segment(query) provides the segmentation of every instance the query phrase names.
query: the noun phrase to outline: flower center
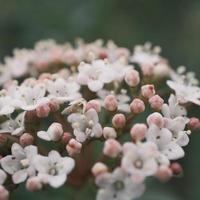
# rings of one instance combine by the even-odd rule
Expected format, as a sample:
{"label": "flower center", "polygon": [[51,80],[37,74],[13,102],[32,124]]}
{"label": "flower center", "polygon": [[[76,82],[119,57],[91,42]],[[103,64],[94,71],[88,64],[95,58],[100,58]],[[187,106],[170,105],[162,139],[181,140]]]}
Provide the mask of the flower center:
{"label": "flower center", "polygon": [[117,181],[113,183],[113,185],[116,191],[117,190],[123,190],[125,186],[124,187],[124,182],[122,181]]}
{"label": "flower center", "polygon": [[20,164],[21,164],[23,168],[27,168],[28,167],[30,163],[28,159],[22,159],[21,161],[20,159]]}
{"label": "flower center", "polygon": [[57,172],[56,168],[50,168],[49,170],[49,174],[52,175],[56,175],[57,173]]}
{"label": "flower center", "polygon": [[134,166],[139,169],[141,169],[143,166],[143,161],[141,159],[137,159],[134,163]]}

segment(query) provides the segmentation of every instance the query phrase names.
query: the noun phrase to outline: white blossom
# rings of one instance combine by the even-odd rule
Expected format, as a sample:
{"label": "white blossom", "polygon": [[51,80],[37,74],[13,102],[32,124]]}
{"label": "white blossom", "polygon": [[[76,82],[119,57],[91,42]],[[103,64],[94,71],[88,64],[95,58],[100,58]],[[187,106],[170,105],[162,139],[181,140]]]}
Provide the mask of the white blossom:
{"label": "white blossom", "polygon": [[74,130],[74,134],[76,138],[79,142],[83,142],[88,138],[92,137],[96,137],[98,138],[102,136],[102,128],[99,122],[98,114],[97,113],[95,109],[91,108],[83,114],[79,113],[73,113],[68,116],[68,122],[71,123]]}
{"label": "white blossom", "polygon": [[168,86],[175,91],[178,102],[182,104],[189,102],[199,105],[200,105],[200,88],[197,86],[189,85],[182,83],[172,81],[168,80],[167,83]]}
{"label": "white blossom", "polygon": [[25,118],[24,119],[25,115],[25,112],[20,113],[15,119],[13,119],[10,117],[7,121],[3,122],[0,126],[0,133],[11,133],[11,135],[15,135],[18,136],[22,134],[25,130],[25,126],[24,122]]}
{"label": "white blossom", "polygon": [[9,174],[12,175],[13,182],[16,184],[18,184],[25,181],[28,178],[26,177],[32,176],[35,174],[35,170],[32,162],[35,155],[36,157],[37,153],[37,147],[32,145],[28,146],[23,149],[19,144],[15,143],[14,142],[11,149],[12,155],[10,155],[3,157],[0,161],[2,167],[4,171],[5,171]]}
{"label": "white blossom", "polygon": [[144,143],[145,144],[136,145],[130,142],[128,142],[123,145],[123,154],[121,165],[124,170],[129,174],[133,176],[141,177],[141,179],[143,179],[147,176],[149,176],[155,174],[156,170],[157,170],[158,166],[156,159],[157,155],[157,148],[155,144],[150,142]]}
{"label": "white blossom", "polygon": [[101,175],[99,175],[96,179],[96,183],[100,188],[97,195],[97,200],[131,200],[139,197],[143,194],[144,190],[144,185],[141,183],[135,184],[132,180],[127,174],[127,173],[122,170],[121,168],[116,168],[113,173],[105,173]]}
{"label": "white blossom", "polygon": [[78,82],[83,85],[87,85],[90,90],[94,92],[96,92],[102,89],[105,83],[110,83],[114,80],[115,76],[115,74],[113,74],[113,70],[109,67],[108,63],[102,60],[93,60],[91,64],[83,63],[82,63],[78,66],[78,70],[79,72],[77,78]]}
{"label": "white blossom", "polygon": [[168,159],[169,160],[176,160],[183,157],[185,155],[184,151],[181,146],[177,143],[177,139],[174,139],[173,134],[171,131],[166,128],[158,128],[157,126],[153,125],[151,125],[148,130],[146,136],[147,141],[154,142],[157,146],[161,154],[160,157],[165,164],[169,163]]}
{"label": "white blossom", "polygon": [[63,133],[62,125],[58,123],[55,123],[55,122],[51,124],[47,130],[48,131],[39,131],[37,132],[37,136],[42,139],[48,141],[58,141],[61,137]]}
{"label": "white blossom", "polygon": [[77,99],[81,96],[79,92],[80,87],[78,83],[76,83],[74,79],[71,77],[70,79],[69,77],[67,81],[61,78],[58,78],[54,81],[55,80],[51,80],[47,81],[46,85],[48,93],[49,93],[48,97],[54,99],[58,100],[60,102],[68,101],[72,101]]}
{"label": "white blossom", "polygon": [[162,112],[164,116],[164,117],[168,118],[172,118],[172,119],[179,116],[185,116],[187,115],[187,111],[186,111],[185,107],[184,107],[180,105],[179,104],[177,99],[175,95],[171,94],[168,101],[168,104],[164,104],[162,107]]}
{"label": "white blossom", "polygon": [[56,188],[60,187],[62,185],[66,182],[67,178],[67,176],[73,169],[75,165],[75,161],[72,158],[68,157],[61,157],[59,153],[57,151],[53,150],[49,152],[48,157],[37,155],[34,159],[34,164],[36,169],[38,173],[37,177],[38,176],[44,184],[48,184],[53,187]]}
{"label": "white blossom", "polygon": [[49,100],[46,96],[45,98],[46,90],[45,85],[41,83],[36,83],[33,85],[27,85],[29,84],[28,82],[26,86],[26,84],[21,84],[23,85],[14,88],[13,94],[13,98],[16,98],[20,104],[17,106],[24,110],[33,110],[37,108],[38,106],[48,102]]}
{"label": "white blossom", "polygon": [[8,115],[14,112],[15,108],[14,101],[10,96],[0,96],[0,116],[3,115]]}

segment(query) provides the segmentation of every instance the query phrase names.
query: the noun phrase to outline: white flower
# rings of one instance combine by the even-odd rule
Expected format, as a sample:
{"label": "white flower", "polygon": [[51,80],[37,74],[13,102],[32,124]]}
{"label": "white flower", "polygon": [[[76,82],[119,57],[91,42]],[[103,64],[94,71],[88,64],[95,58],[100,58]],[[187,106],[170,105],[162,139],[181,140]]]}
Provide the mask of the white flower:
{"label": "white flower", "polygon": [[112,94],[113,94],[115,95],[118,102],[118,109],[119,111],[127,113],[130,112],[130,107],[129,103],[131,98],[127,95],[127,91],[124,89],[121,90],[119,94],[115,94],[113,93],[115,92],[111,91],[103,89],[103,90],[98,91],[97,94],[100,99],[98,99],[102,106],[104,106],[104,100],[107,95]]}
{"label": "white flower", "polygon": [[104,60],[93,60],[91,64],[83,63],[82,63],[78,66],[78,70],[79,72],[77,78],[78,82],[83,85],[87,85],[90,90],[94,92],[96,92],[103,88],[104,84],[112,82],[114,80],[114,76],[113,71],[109,66]]}
{"label": "white flower", "polygon": [[172,118],[172,119],[179,116],[186,116],[187,114],[187,113],[186,109],[182,106],[178,104],[178,101],[175,95],[171,94],[168,101],[168,104],[164,104],[162,107],[162,112],[164,116],[164,117],[168,118]]}
{"label": "white flower", "polygon": [[120,168],[116,168],[113,173],[105,173],[101,175],[96,178],[96,184],[101,188],[98,192],[96,200],[131,200],[137,198],[143,194],[144,190],[145,189],[143,184],[141,183],[137,184],[133,182],[131,178]]}
{"label": "white flower", "polygon": [[17,98],[15,99],[19,100],[19,105],[17,106],[24,110],[33,110],[37,108],[40,105],[44,103],[46,103],[50,100],[46,97],[45,98],[46,90],[45,85],[41,83],[37,83],[32,86],[24,84],[15,88],[13,92],[13,98]]}
{"label": "white flower", "polygon": [[43,183],[48,184],[53,187],[56,188],[60,187],[61,186],[65,183],[67,179],[67,175],[71,172],[75,165],[75,161],[72,158],[68,157],[61,157],[59,153],[56,151],[53,150],[49,152],[48,157],[37,155],[34,159],[34,163],[35,167],[38,172],[38,175],[37,175],[41,180]]}
{"label": "white flower", "polygon": [[200,105],[200,88],[197,86],[195,86],[183,83],[170,81],[167,81],[167,85],[172,89],[175,91],[178,102],[182,104],[189,102],[199,105]]}
{"label": "white flower", "polygon": [[150,43],[145,43],[144,46],[141,46],[139,45],[135,47],[134,52],[131,58],[131,61],[134,62],[141,64],[139,65],[144,65],[148,64],[153,65],[159,62],[160,62],[161,58],[159,54],[160,52],[160,51],[159,47],[156,47],[153,49],[150,48],[152,47]]}
{"label": "white flower", "polygon": [[61,137],[63,134],[63,129],[61,124],[55,122],[53,123],[49,126],[49,127],[47,131],[39,131],[37,132],[37,136],[42,139],[48,141],[58,141]]}
{"label": "white flower", "polygon": [[134,176],[141,177],[141,179],[144,179],[146,176],[150,176],[156,173],[158,166],[156,159],[157,153],[157,148],[155,144],[150,142],[144,143],[145,144],[136,145],[130,142],[128,142],[123,145],[123,152],[124,154],[122,158],[121,165],[122,167],[126,172],[134,177]]}
{"label": "white flower", "polygon": [[0,96],[0,116],[3,115],[8,115],[14,112],[15,108],[14,102],[10,96]]}
{"label": "white flower", "polygon": [[23,149],[19,144],[15,143],[14,143],[11,148],[12,155],[7,155],[9,156],[3,157],[0,161],[1,165],[4,171],[8,172],[7,173],[12,175],[13,182],[16,184],[18,184],[25,181],[26,180],[28,176],[33,176],[35,172],[35,170],[33,166],[32,160],[37,154],[37,147],[31,145],[26,147]]}
{"label": "white flower", "polygon": [[72,101],[77,99],[80,98],[80,92],[79,94],[80,85],[76,83],[72,77],[70,79],[69,77],[67,81],[61,78],[58,78],[54,81],[51,80],[47,81],[47,90],[49,93],[48,97],[54,99],[55,99],[61,102],[68,101]]}
{"label": "white flower", "polygon": [[173,135],[171,131],[166,128],[161,128],[161,129],[154,125],[151,125],[148,130],[146,136],[147,141],[154,142],[157,146],[161,154],[160,157],[165,164],[169,163],[168,160],[176,160],[183,157],[185,153],[181,147],[173,137]]}
{"label": "white flower", "polygon": [[173,119],[166,118],[165,121],[165,127],[171,131],[172,132],[172,136],[174,140],[178,145],[182,146],[186,146],[189,142],[188,131],[184,131],[185,128],[187,123],[189,122],[189,119],[179,116],[180,117],[177,117]]}
{"label": "white flower", "polygon": [[12,57],[6,57],[5,60],[5,65],[12,75],[12,76],[17,78],[21,77],[25,75],[29,72],[30,72],[30,65],[33,58],[33,51],[32,51],[25,49],[15,49],[14,52],[14,56]]}
{"label": "white flower", "polygon": [[25,129],[24,124],[25,126],[24,122],[25,112],[20,113],[15,119],[10,118],[10,119],[4,122],[0,125],[0,133],[11,133],[11,135],[15,135],[17,136],[21,135],[24,131]]}
{"label": "white flower", "polygon": [[92,108],[83,114],[77,113],[73,113],[68,116],[68,122],[71,123],[74,130],[74,134],[79,142],[83,142],[88,138],[92,137],[96,137],[98,138],[102,136],[102,128],[99,122],[98,114],[97,113],[95,109]]}
{"label": "white flower", "polygon": [[2,185],[5,181],[7,177],[6,173],[2,170],[0,168],[0,185]]}

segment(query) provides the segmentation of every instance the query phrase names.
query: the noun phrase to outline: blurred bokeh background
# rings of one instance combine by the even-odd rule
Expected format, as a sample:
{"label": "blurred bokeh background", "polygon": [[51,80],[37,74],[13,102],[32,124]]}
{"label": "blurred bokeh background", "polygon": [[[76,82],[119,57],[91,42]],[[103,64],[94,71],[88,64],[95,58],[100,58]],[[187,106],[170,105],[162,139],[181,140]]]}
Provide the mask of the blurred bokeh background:
{"label": "blurred bokeh background", "polygon": [[[200,76],[200,0],[0,0],[0,58],[3,62],[3,56],[12,54],[12,49],[18,47],[32,47],[36,41],[43,39],[52,38],[60,42],[71,41],[78,37],[84,38],[87,41],[92,41],[98,38],[102,38],[106,40],[113,39],[117,44],[131,48],[135,45],[150,41],[155,45],[159,45],[163,47],[163,55],[169,59],[172,66],[186,65],[188,69],[193,70]],[[147,190],[141,200],[200,200],[200,133],[195,132],[192,136],[190,145],[186,149],[186,157],[181,162],[184,168],[184,177],[180,179],[175,179],[166,184],[160,184],[154,181],[149,181]],[[87,188],[80,192],[75,191],[70,187],[57,190],[48,190],[33,194],[25,191],[24,186],[20,186],[11,197],[11,199],[39,199],[60,200],[64,199],[75,200],[80,200],[85,199],[90,200],[94,199],[94,190],[91,188]],[[199,115],[200,110],[196,110],[196,115]]]}

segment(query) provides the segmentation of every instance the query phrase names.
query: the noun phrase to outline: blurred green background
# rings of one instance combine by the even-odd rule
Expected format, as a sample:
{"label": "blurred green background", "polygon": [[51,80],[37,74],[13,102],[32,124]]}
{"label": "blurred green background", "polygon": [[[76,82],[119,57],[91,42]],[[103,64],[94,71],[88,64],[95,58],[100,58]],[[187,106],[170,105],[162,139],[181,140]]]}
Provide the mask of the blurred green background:
{"label": "blurred green background", "polygon": [[[194,70],[200,77],[200,0],[0,0],[0,57],[2,62],[5,55],[10,55],[14,47],[32,47],[35,42],[41,39],[53,38],[60,42],[67,41],[74,41],[75,38],[81,37],[88,41],[92,41],[98,38],[109,39],[113,39],[117,44],[131,48],[135,45],[150,41],[155,45],[159,45],[163,47],[163,55],[169,59],[172,66],[185,65],[191,70]],[[149,181],[147,191],[141,200],[200,200],[200,136],[197,132],[192,135],[190,144],[186,149],[186,156],[181,162],[184,168],[184,177],[180,179],[174,179],[168,183],[163,185],[151,180]],[[48,190],[33,194],[25,191],[24,186],[20,186],[11,197],[11,199],[39,199],[60,200],[64,199],[75,200],[80,200],[85,199],[90,200],[94,199],[94,190],[90,188],[83,189],[83,191],[78,193],[70,187],[57,190]],[[199,116],[200,110],[196,110],[195,115]]]}

